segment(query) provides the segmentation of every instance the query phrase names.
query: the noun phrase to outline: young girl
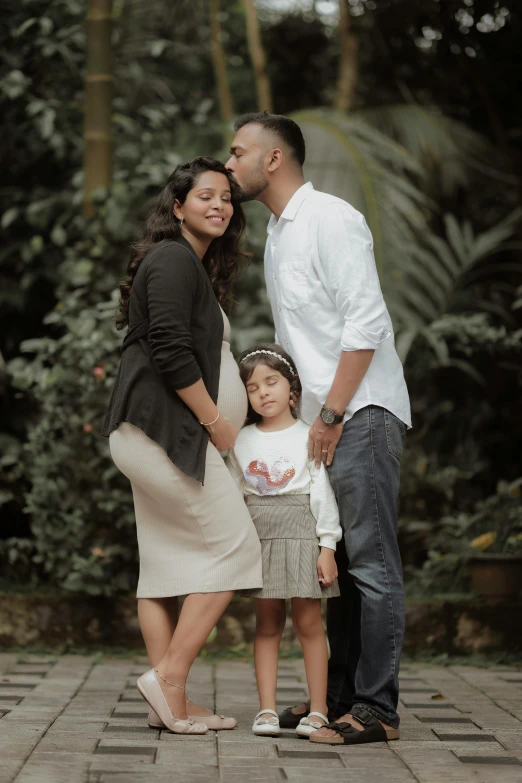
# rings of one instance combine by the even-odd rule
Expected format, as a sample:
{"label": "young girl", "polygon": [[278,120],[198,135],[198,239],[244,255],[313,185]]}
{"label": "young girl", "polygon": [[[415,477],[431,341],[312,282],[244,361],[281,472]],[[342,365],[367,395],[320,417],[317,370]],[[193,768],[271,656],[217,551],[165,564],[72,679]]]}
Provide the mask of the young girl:
{"label": "young girl", "polygon": [[339,596],[335,558],[336,543],[342,535],[336,502],[324,465],[318,468],[308,458],[308,425],[296,419],[293,408],[302,389],[293,361],[279,345],[260,345],[243,353],[239,360],[240,374],[248,393],[250,424],[242,429],[227,459],[229,468],[245,498],[262,545],[263,588],[248,592],[256,599],[256,631],[254,651],[260,710],[253,721],[252,732],[257,735],[278,736],[280,730],[276,707],[276,690],[279,646],[286,619],[285,599],[291,599],[293,625],[302,647],[310,695],[311,711],[298,725],[297,734],[306,737],[328,722],[326,700],[328,652],[321,614],[321,597]]}

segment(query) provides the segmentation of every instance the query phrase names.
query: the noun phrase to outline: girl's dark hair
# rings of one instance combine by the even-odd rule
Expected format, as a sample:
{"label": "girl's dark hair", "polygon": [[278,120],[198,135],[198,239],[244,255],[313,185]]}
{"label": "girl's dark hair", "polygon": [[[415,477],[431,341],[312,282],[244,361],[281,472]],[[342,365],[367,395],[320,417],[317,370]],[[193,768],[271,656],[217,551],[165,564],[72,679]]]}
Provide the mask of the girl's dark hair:
{"label": "girl's dark hair", "polygon": [[202,261],[218,301],[227,313],[234,300],[232,291],[233,285],[245,265],[248,255],[240,246],[240,240],[245,228],[245,218],[237,197],[237,186],[229,173],[220,161],[208,157],[198,157],[176,167],[155,202],[146,222],[144,233],[141,239],[133,245],[133,253],[127,269],[127,277],[120,285],[120,309],[115,319],[117,328],[122,329],[129,324],[129,300],[134,278],[143,259],[152,248],[163,240],[172,240],[181,237],[181,222],[173,215],[173,208],[176,200],[183,204],[201,174],[207,171],[219,172],[226,176],[230,184],[234,212],[225,233],[212,241]]}
{"label": "girl's dark hair", "polygon": [[[279,344],[259,344],[243,352],[239,358],[239,368],[241,380],[246,385],[257,365],[262,364],[276,370],[290,382],[290,392],[294,394],[297,402],[300,397],[302,390],[301,384],[295,364],[289,355]],[[247,419],[247,424],[261,421],[262,416],[253,409],[249,401]],[[294,418],[298,418],[294,407],[291,411]],[[280,357],[284,358],[290,365],[292,369],[283,361]],[[254,353],[258,351],[263,351],[263,353]]]}

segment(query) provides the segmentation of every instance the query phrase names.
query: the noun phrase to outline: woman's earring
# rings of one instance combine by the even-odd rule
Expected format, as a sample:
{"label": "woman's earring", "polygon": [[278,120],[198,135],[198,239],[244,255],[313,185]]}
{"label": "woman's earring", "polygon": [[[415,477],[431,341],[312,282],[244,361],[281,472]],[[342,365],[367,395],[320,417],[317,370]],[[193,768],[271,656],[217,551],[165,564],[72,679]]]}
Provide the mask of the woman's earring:
{"label": "woman's earring", "polygon": [[180,229],[181,230],[184,220],[182,217],[179,221],[179,225]]}

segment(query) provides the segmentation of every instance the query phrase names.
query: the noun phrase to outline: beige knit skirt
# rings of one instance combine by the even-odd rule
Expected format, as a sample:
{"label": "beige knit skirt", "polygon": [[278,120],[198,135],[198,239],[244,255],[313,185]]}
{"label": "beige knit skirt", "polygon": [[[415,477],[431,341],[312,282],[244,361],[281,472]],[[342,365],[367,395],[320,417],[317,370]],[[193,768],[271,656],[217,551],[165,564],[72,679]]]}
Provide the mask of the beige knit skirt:
{"label": "beige knit skirt", "polygon": [[327,587],[323,587],[318,579],[317,562],[320,552],[319,543],[316,532],[316,521],[310,510],[309,495],[286,494],[277,496],[266,496],[248,495],[246,499],[248,508],[261,541],[262,553],[263,588],[247,592],[251,597],[281,599],[297,597],[310,598],[321,598],[338,597],[340,593],[337,580]]}
{"label": "beige knit skirt", "polygon": [[124,421],[110,436],[110,451],[116,466],[132,483],[140,561],[140,571],[137,592],[138,598],[154,598],[262,587],[261,549],[257,533],[242,497],[216,448],[210,442],[207,449],[205,484],[189,477],[175,466],[161,447],[134,425]]}

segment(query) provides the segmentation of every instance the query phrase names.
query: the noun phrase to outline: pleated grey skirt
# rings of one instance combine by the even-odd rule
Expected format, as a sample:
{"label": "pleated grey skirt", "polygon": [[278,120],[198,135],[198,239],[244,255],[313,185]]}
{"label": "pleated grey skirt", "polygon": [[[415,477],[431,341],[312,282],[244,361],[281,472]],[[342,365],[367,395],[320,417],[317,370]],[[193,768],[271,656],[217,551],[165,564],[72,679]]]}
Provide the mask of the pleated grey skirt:
{"label": "pleated grey skirt", "polygon": [[277,496],[261,496],[247,495],[246,500],[249,511],[261,542],[262,560],[263,588],[243,592],[254,598],[272,598],[283,599],[296,597],[309,598],[323,598],[336,597],[340,595],[337,579],[331,586],[323,587],[318,579],[317,562],[320,552],[319,543],[316,532],[316,521],[310,510],[309,495],[288,494]]}

